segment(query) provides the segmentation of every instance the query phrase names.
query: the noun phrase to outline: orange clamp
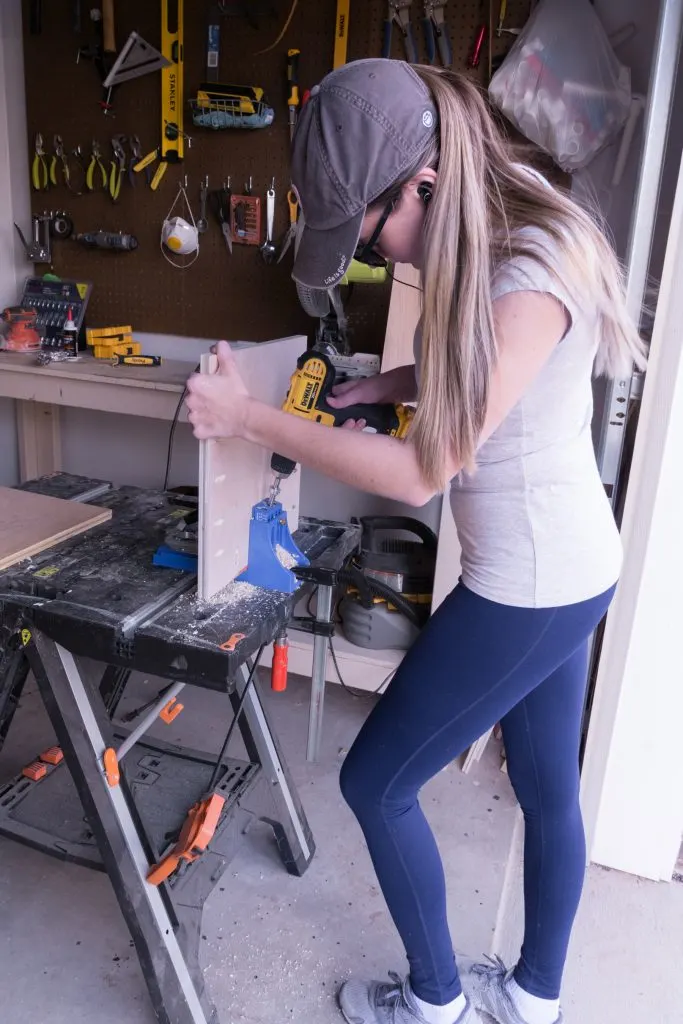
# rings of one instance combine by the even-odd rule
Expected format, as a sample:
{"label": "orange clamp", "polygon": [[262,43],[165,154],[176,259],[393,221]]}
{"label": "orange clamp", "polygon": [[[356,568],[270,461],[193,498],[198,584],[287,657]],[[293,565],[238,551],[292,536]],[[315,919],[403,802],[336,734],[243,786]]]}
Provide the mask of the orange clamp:
{"label": "orange clamp", "polygon": [[120,771],[116,751],[112,748],[107,748],[104,753],[103,758],[103,764],[106,778],[110,787],[115,787],[119,785],[120,779]]}
{"label": "orange clamp", "polygon": [[178,702],[176,697],[172,697],[167,703],[159,712],[159,716],[166,724],[170,724],[181,714],[184,709],[184,705]]}
{"label": "orange clamp", "polygon": [[151,867],[146,877],[150,884],[157,886],[166,880],[179,867],[181,860],[191,863],[205,851],[214,835],[226,800],[218,794],[213,795],[195,804],[189,811],[177,842],[171,851],[160,861]]}
{"label": "orange clamp", "polygon": [[227,641],[220,645],[220,649],[226,651],[230,652],[234,651],[238,643],[246,637],[246,634],[242,633],[234,633]]}

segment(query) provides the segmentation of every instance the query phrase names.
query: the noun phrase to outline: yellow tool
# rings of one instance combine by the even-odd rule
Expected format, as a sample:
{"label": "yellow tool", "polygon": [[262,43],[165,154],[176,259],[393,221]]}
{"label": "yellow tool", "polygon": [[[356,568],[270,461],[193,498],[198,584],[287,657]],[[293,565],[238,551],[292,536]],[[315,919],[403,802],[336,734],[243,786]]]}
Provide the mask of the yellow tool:
{"label": "yellow tool", "polygon": [[68,159],[65,153],[62,137],[56,134],[53,139],[54,151],[50,162],[49,177],[50,182],[53,186],[57,186],[58,182],[57,175],[57,169],[58,163],[60,163],[64,184],[71,189],[70,176],[70,168]]}
{"label": "yellow tool", "polygon": [[114,203],[118,200],[126,164],[126,155],[122,145],[127,139],[124,135],[117,135],[112,138],[112,148],[113,154],[111,162],[109,178],[109,194]]}
{"label": "yellow tool", "polygon": [[244,86],[213,82],[209,83],[202,83],[198,88],[194,105],[200,109],[209,109],[213,107],[224,107],[229,104],[235,111],[245,115],[255,115],[258,111],[258,105],[264,102],[264,88],[256,86]]}
{"label": "yellow tool", "polygon": [[[111,360],[111,366],[123,365],[132,366],[160,366],[162,363],[162,357],[154,355],[134,354],[123,354],[121,355],[115,355]],[[182,705],[179,706],[182,710]]]}
{"label": "yellow tool", "polygon": [[346,63],[348,43],[348,34],[350,7],[350,0],[338,0],[337,5],[335,29],[335,40],[333,60],[333,69],[340,67]]}
{"label": "yellow tool", "polygon": [[169,65],[161,69],[161,145],[136,164],[133,169],[137,172],[149,166],[155,159],[159,158],[159,164],[149,186],[154,190],[159,187],[169,163],[178,163],[183,160],[185,138],[183,113],[184,103],[183,80],[183,34],[184,0],[176,0],[177,13],[175,26],[170,24],[169,9],[169,0],[161,0],[161,54],[170,61]]}
{"label": "yellow tool", "polygon": [[297,195],[291,188],[287,193],[287,200],[289,208],[289,226],[282,242],[277,259],[278,264],[280,262],[293,243],[296,235],[299,207]]}
{"label": "yellow tool", "polygon": [[497,30],[497,35],[499,38],[502,34],[507,10],[507,0],[501,0],[499,18]]}
{"label": "yellow tool", "polygon": [[[99,145],[95,139],[92,143],[91,157],[86,174],[86,186],[89,191],[94,191],[96,187],[107,188],[108,180],[107,171],[101,159],[101,151]],[[100,180],[99,186],[95,183],[96,173]]]}
{"label": "yellow tool", "polygon": [[132,329],[130,325],[105,328],[86,328],[86,341],[96,359],[112,360],[116,356],[138,356],[142,350],[141,343],[133,341]]}
{"label": "yellow tool", "polygon": [[42,191],[47,189],[49,185],[49,176],[42,136],[39,132],[35,138],[35,151],[33,160],[31,173],[33,188],[37,191]]}
{"label": "yellow tool", "polygon": [[293,48],[288,50],[287,71],[287,77],[289,88],[288,101],[289,119],[290,141],[293,140],[297,119],[297,112],[300,104],[299,85],[299,63],[300,49]]}

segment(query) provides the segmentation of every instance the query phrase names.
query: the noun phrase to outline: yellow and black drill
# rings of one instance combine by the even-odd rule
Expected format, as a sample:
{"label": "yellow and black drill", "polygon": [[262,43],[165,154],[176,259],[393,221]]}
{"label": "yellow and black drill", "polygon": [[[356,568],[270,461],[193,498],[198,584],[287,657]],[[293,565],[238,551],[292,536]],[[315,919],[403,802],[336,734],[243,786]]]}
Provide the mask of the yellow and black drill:
{"label": "yellow and black drill", "polygon": [[[329,406],[327,399],[338,380],[337,370],[332,360],[327,354],[313,349],[302,354],[297,361],[297,367],[291,378],[287,396],[282,407],[284,411],[303,418],[330,426],[340,426],[348,420],[366,420],[366,431],[402,438],[406,437],[415,412],[410,406],[389,404],[358,404],[339,409]],[[291,475],[296,465],[295,461],[275,453],[271,457],[271,466],[274,476],[270,499],[272,504],[279,492],[281,481]]]}

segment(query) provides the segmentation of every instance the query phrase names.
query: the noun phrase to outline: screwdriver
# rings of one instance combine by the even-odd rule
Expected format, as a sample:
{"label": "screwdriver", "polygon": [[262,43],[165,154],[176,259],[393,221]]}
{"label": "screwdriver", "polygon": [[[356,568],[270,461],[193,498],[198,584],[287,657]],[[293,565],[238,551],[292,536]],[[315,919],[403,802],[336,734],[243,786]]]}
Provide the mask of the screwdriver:
{"label": "screwdriver", "polygon": [[299,63],[300,49],[293,48],[288,50],[287,71],[287,79],[289,87],[288,103],[289,115],[290,140],[293,140],[297,119],[297,109],[300,103],[299,88]]}
{"label": "screwdriver", "polygon": [[133,366],[158,366],[162,364],[162,357],[155,355],[115,355],[110,362],[112,366],[122,365]]}

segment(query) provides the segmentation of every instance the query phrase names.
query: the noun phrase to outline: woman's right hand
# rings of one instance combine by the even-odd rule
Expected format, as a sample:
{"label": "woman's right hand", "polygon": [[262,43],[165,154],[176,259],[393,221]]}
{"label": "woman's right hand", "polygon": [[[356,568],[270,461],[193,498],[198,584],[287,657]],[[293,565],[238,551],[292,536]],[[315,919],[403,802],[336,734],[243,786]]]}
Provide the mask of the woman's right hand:
{"label": "woman's right hand", "polygon": [[327,403],[334,408],[342,409],[352,405],[363,404],[379,404],[394,401],[390,392],[392,388],[392,382],[386,380],[387,375],[376,374],[372,376],[345,382],[334,386]]}

